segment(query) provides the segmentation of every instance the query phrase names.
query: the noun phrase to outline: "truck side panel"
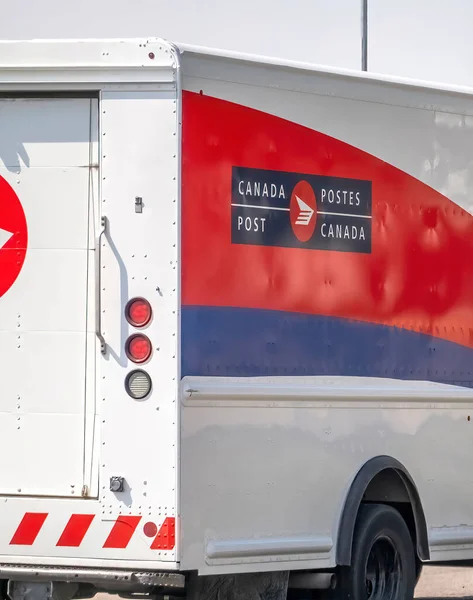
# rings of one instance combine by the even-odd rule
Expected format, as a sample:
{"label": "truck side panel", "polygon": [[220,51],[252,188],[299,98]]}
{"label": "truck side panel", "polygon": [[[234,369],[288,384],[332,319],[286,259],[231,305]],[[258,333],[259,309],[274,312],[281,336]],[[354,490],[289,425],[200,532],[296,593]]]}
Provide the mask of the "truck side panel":
{"label": "truck side panel", "polygon": [[[363,464],[376,455],[390,455],[405,465],[418,487],[426,515],[433,558],[452,555],[472,532],[471,481],[463,475],[471,469],[472,339],[473,295],[471,265],[473,218],[471,213],[472,171],[465,149],[472,145],[471,102],[465,98],[431,95],[385,86],[301,73],[299,78],[287,71],[189,59],[183,103],[182,423],[182,563],[185,568],[198,568],[204,573],[251,569],[326,567],[334,566],[338,521],[349,486]],[[473,546],[462,547],[463,557],[473,556]],[[452,532],[447,541],[440,527]]]}

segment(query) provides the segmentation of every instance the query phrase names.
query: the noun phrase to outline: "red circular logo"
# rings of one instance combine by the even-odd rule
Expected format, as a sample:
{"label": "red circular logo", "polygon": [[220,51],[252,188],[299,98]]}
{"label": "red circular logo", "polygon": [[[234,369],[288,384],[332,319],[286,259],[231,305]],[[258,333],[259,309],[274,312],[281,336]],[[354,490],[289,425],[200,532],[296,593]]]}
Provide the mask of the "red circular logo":
{"label": "red circular logo", "polygon": [[0,175],[0,297],[4,295],[16,281],[25,260],[27,248],[27,227],[25,215],[20,201],[16,194],[10,185]]}
{"label": "red circular logo", "polygon": [[317,209],[315,193],[311,185],[306,180],[301,180],[295,186],[291,196],[290,205],[290,218],[293,231],[299,241],[304,242],[308,241],[311,237],[315,228],[317,217]]}

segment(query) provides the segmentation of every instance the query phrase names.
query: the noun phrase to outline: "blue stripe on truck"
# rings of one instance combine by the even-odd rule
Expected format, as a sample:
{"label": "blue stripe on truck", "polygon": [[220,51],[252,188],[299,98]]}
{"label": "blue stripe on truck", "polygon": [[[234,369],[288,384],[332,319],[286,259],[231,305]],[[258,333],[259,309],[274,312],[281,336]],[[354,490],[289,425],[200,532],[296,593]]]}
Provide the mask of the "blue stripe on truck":
{"label": "blue stripe on truck", "polygon": [[377,377],[418,380],[446,383],[473,388],[473,350],[455,343],[399,328],[321,316],[265,310],[227,307],[182,306],[182,376],[226,376],[237,377],[266,376],[310,376],[320,375]]}

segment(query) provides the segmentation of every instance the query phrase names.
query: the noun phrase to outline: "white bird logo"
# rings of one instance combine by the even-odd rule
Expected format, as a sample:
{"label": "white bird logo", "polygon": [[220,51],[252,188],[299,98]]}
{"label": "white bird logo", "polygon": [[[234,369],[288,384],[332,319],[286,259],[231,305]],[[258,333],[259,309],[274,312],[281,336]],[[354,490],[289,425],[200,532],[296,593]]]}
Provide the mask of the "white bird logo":
{"label": "white bird logo", "polygon": [[296,198],[299,208],[299,213],[297,218],[294,225],[299,225],[308,226],[315,211],[306,203],[300,198],[296,194]]}
{"label": "white bird logo", "polygon": [[0,248],[4,248],[2,247],[10,240],[13,235],[14,234],[10,232],[1,228],[0,229]]}

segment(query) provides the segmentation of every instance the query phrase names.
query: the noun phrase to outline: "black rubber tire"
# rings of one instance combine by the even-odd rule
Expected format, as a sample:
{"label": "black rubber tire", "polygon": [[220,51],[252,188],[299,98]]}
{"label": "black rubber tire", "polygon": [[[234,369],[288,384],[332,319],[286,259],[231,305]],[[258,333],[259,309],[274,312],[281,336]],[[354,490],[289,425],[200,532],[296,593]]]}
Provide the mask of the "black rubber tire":
{"label": "black rubber tire", "polygon": [[415,551],[410,533],[404,520],[398,511],[389,506],[378,504],[361,505],[355,529],[352,553],[352,563],[350,567],[341,567],[339,575],[339,584],[337,597],[341,600],[412,600],[416,583],[416,570]]}
{"label": "black rubber tire", "polygon": [[419,560],[421,559],[416,558],[416,585],[417,585],[422,575],[423,569],[423,563]]}

